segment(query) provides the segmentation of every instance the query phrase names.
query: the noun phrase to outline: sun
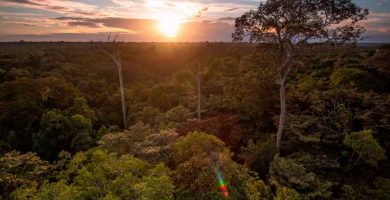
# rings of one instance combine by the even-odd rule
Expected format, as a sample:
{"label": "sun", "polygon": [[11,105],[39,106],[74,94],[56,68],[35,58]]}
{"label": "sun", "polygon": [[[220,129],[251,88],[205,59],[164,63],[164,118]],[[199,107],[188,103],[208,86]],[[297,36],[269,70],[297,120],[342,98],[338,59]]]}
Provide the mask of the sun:
{"label": "sun", "polygon": [[157,27],[159,31],[160,32],[167,37],[172,38],[178,37],[177,36],[180,30],[180,28],[182,21],[179,16],[171,13],[168,13],[163,15],[158,19],[158,23]]}

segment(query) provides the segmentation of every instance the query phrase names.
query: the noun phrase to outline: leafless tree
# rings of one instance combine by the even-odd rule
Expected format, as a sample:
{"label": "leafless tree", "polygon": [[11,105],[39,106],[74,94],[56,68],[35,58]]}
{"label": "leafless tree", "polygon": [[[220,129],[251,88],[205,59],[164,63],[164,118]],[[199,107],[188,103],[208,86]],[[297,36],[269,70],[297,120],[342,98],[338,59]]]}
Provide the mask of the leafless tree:
{"label": "leafless tree", "polygon": [[122,62],[120,52],[118,48],[118,45],[116,41],[118,37],[118,35],[114,35],[114,39],[111,40],[111,33],[110,33],[107,40],[107,46],[102,50],[104,54],[105,54],[111,58],[117,66],[119,78],[120,88],[121,99],[122,109],[123,123],[124,129],[127,129],[126,108],[126,103],[125,98],[123,81],[122,70]]}
{"label": "leafless tree", "polygon": [[197,67],[196,80],[197,78],[197,114],[198,120],[201,120],[201,77],[200,66],[200,62],[198,62]]}

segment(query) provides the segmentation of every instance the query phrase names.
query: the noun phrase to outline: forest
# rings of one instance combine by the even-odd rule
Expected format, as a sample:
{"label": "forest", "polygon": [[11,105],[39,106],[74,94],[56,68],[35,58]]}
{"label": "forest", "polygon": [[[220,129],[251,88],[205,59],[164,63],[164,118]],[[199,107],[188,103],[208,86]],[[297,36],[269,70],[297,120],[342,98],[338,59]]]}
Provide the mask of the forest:
{"label": "forest", "polygon": [[[364,28],[358,23],[368,17],[369,11],[348,0],[268,0],[261,2],[257,9],[248,11],[235,19],[231,42],[119,42],[120,34],[109,34],[105,42],[0,42],[0,199],[29,200],[221,200],[390,200],[390,164],[389,160],[390,138],[390,44],[362,44]],[[172,16],[159,25],[167,37],[176,37],[181,23],[171,24]]]}
{"label": "forest", "polygon": [[[275,149],[275,135],[279,112],[278,92],[273,73],[264,56],[249,54],[256,46],[243,43],[118,43],[123,65],[123,76],[128,127],[123,127],[118,74],[114,62],[101,51],[106,43],[2,43],[0,59],[0,187],[1,199],[225,199],[225,194],[230,199],[390,199],[390,164],[388,159],[390,120],[389,68],[390,46],[362,45],[357,47],[321,48],[305,52],[304,67],[293,70],[287,82],[288,115],[280,154]],[[198,77],[201,84],[201,117],[197,116]]]}

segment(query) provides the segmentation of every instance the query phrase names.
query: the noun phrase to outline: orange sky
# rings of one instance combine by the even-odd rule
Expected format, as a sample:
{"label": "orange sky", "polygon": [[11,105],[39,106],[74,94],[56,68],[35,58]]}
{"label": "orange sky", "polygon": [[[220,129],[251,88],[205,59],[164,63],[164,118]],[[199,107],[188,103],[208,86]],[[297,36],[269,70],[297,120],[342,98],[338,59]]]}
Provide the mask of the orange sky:
{"label": "orange sky", "polygon": [[[191,41],[231,41],[231,34],[234,29],[234,19],[251,9],[255,9],[260,1],[256,0],[187,0],[183,1],[175,0],[0,0],[0,41],[16,41],[20,40],[35,41],[77,41],[104,40],[110,32],[119,33],[119,40],[132,41],[180,41],[184,42]],[[375,42],[390,42],[390,0],[355,0],[358,4],[371,10],[371,14],[368,20],[364,24],[367,29],[368,41]]]}

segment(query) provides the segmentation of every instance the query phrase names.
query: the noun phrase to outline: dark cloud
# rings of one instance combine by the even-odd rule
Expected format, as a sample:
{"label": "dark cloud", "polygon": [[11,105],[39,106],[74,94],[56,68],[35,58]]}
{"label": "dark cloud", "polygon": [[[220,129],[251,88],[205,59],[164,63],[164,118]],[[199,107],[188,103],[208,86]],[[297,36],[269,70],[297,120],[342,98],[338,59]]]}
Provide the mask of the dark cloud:
{"label": "dark cloud", "polygon": [[42,41],[61,41],[78,42],[97,41],[105,41],[107,37],[108,33],[96,33],[92,34],[74,33],[56,33],[54,34],[21,34],[7,35],[3,35],[0,39],[0,41],[18,41],[22,40],[29,41],[33,41],[37,42]]}
{"label": "dark cloud", "polygon": [[233,11],[238,9],[240,8],[236,7],[234,8],[233,8],[225,10],[226,11]]}
{"label": "dark cloud", "polygon": [[2,0],[2,1],[14,3],[25,4],[33,5],[37,6],[41,6],[42,4],[34,2],[35,1],[27,0]]}
{"label": "dark cloud", "polygon": [[17,22],[7,22],[3,24],[13,25],[17,25],[29,27],[33,27],[37,26],[37,25],[29,23]]}
{"label": "dark cloud", "polygon": [[82,26],[92,28],[99,28],[100,26],[98,24],[90,22],[68,22],[67,25],[70,26]]}
{"label": "dark cloud", "polygon": [[67,10],[67,8],[66,7],[58,6],[45,6],[47,9],[52,10]]}
{"label": "dark cloud", "polygon": [[219,18],[218,21],[222,21],[223,23],[223,21],[228,22],[234,22],[236,18],[232,17],[222,17],[224,18]]}
{"label": "dark cloud", "polygon": [[203,16],[204,13],[208,11],[208,7],[205,7],[203,8],[199,10],[198,10],[197,14],[193,17],[198,18],[199,18]]}

